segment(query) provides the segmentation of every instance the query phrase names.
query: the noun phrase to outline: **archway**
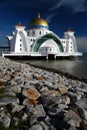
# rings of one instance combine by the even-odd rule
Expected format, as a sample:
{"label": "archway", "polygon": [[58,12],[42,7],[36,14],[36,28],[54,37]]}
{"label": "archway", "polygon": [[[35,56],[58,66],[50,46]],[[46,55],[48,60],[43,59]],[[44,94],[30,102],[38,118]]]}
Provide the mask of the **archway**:
{"label": "archway", "polygon": [[50,33],[48,34],[47,34],[43,36],[42,36],[35,41],[32,46],[32,51],[34,52],[38,52],[38,51],[40,47],[43,43],[44,42],[50,39],[54,40],[58,46],[60,51],[60,52],[64,52],[63,46],[59,38],[55,35],[51,33]]}

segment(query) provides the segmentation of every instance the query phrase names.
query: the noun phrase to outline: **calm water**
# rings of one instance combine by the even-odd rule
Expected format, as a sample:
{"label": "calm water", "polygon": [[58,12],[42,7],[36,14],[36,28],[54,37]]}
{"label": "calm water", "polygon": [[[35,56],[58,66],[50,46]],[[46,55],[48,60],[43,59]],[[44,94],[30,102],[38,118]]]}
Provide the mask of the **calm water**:
{"label": "calm water", "polygon": [[53,60],[32,60],[28,61],[32,64],[37,65],[44,67],[45,67],[49,68],[47,67],[51,68],[65,72],[66,72],[75,76],[83,77],[83,78],[87,79],[87,54],[85,54],[81,57],[70,59],[65,59],[59,60],[61,59]]}

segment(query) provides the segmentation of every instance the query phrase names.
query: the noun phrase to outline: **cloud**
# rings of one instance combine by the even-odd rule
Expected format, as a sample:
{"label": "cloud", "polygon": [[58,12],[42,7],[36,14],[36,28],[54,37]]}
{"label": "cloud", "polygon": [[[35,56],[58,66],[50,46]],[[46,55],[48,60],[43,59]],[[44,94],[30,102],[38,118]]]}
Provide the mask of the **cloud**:
{"label": "cloud", "polygon": [[87,0],[53,0],[55,1],[50,0],[51,5],[52,5],[49,9],[49,13],[51,13],[47,16],[46,20],[49,22],[51,22],[51,21],[58,13],[59,12],[63,12],[65,14],[66,13],[70,14],[70,13],[72,14],[76,14],[80,12],[86,12],[87,10]]}
{"label": "cloud", "polygon": [[53,18],[57,13],[52,13],[54,14],[49,14],[46,18],[47,22],[50,23]]}
{"label": "cloud", "polygon": [[75,13],[87,11],[87,1],[85,0],[60,0],[56,2],[55,3],[50,9],[50,11],[53,11],[59,9],[60,7],[64,7],[68,9],[73,13]]}

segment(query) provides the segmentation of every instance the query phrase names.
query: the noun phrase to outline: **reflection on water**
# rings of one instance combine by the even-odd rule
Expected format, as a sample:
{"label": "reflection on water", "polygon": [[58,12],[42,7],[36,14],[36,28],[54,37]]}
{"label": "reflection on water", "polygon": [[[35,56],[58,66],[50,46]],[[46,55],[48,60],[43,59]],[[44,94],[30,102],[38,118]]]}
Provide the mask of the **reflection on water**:
{"label": "reflection on water", "polygon": [[72,74],[76,76],[83,77],[86,79],[87,79],[87,54],[85,54],[81,57],[70,59],[65,59],[59,60],[61,59],[55,60],[32,60],[28,61],[32,64],[37,65],[44,67],[48,67],[51,68],[65,72],[70,73],[68,74]]}

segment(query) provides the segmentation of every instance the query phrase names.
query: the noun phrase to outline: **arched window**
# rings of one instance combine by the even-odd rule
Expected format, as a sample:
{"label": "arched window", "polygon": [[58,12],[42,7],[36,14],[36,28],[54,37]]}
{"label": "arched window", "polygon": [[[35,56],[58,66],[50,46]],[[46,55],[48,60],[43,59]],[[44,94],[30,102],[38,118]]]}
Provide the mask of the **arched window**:
{"label": "arched window", "polygon": [[41,36],[41,31],[39,33]]}
{"label": "arched window", "polygon": [[33,31],[33,35],[35,35],[35,31]]}

